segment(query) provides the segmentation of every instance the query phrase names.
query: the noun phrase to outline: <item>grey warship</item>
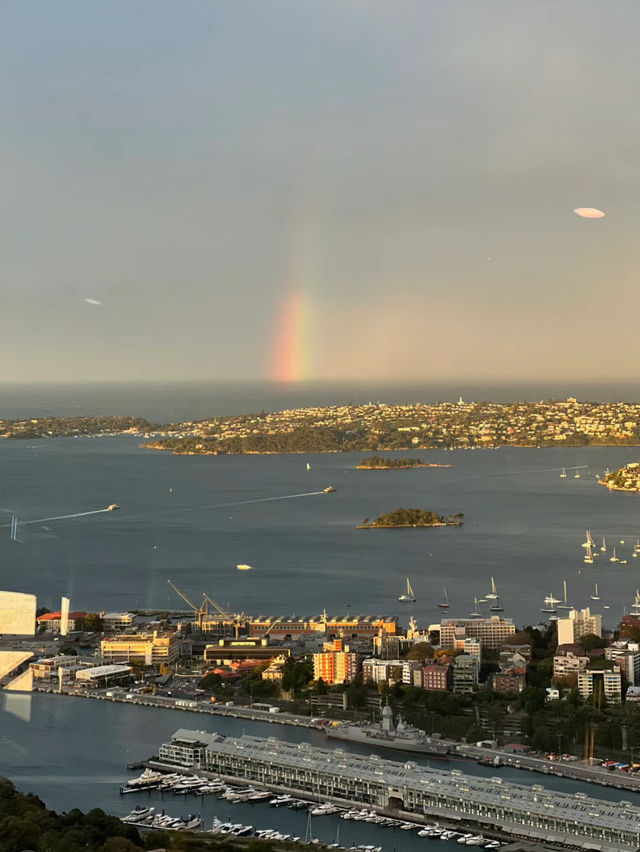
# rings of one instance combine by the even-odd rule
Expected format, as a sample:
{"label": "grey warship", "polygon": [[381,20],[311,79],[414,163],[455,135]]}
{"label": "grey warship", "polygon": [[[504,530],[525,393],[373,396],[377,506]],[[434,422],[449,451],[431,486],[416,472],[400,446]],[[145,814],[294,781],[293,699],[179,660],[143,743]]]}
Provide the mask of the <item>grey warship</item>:
{"label": "grey warship", "polygon": [[382,710],[382,721],[378,723],[365,723],[360,725],[344,723],[340,723],[325,730],[328,737],[366,744],[377,747],[386,748],[408,752],[445,756],[449,753],[451,744],[442,740],[438,735],[429,736],[423,731],[409,725],[400,717],[396,726],[393,719],[393,711],[389,705],[385,705]]}

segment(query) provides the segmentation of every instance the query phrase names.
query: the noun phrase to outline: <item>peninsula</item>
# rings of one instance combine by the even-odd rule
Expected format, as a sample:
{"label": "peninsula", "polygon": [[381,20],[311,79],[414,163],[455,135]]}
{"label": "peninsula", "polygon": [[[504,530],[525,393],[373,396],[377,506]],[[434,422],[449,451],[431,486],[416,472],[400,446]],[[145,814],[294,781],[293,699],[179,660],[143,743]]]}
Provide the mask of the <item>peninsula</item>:
{"label": "peninsula", "polygon": [[463,525],[463,513],[459,513],[445,517],[434,512],[426,510],[413,508],[412,509],[399,508],[393,511],[379,515],[376,519],[372,521],[366,518],[357,529],[379,529],[402,528],[458,526]]}
{"label": "peninsula", "polygon": [[626,465],[613,472],[608,472],[599,480],[599,484],[606,486],[608,489],[634,493],[640,492],[640,463],[634,462]]}

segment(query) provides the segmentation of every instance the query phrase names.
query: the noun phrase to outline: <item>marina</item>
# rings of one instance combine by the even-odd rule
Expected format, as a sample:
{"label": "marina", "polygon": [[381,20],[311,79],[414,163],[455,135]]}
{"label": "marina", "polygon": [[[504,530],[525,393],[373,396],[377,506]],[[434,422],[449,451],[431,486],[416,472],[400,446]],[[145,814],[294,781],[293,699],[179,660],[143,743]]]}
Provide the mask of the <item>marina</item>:
{"label": "marina", "polygon": [[179,728],[158,750],[158,766],[196,768],[215,775],[225,781],[247,781],[261,788],[352,806],[357,802],[385,816],[397,816],[404,820],[441,820],[472,829],[482,826],[504,835],[570,847],[581,842],[604,852],[637,849],[640,844],[640,808],[628,802],[613,803],[591,798],[581,793],[573,795],[550,791],[539,785],[528,786],[506,782],[498,777],[483,779],[454,770],[448,772],[418,765],[410,760],[400,764],[374,755],[367,757],[314,747],[307,743],[292,744],[270,737],[265,739],[253,736],[232,737]]}

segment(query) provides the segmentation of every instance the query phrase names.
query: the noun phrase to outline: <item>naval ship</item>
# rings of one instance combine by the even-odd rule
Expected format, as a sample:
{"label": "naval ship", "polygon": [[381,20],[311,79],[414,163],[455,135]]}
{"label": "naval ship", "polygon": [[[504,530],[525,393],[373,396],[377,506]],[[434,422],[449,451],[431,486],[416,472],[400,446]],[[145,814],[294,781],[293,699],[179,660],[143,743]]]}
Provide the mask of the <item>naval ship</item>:
{"label": "naval ship", "polygon": [[437,735],[428,736],[425,732],[409,725],[400,717],[396,726],[393,720],[393,711],[389,705],[385,705],[382,710],[382,721],[378,723],[365,723],[360,725],[345,723],[341,723],[325,729],[327,737],[340,739],[373,746],[423,754],[442,755],[448,755],[451,744],[444,741]]}

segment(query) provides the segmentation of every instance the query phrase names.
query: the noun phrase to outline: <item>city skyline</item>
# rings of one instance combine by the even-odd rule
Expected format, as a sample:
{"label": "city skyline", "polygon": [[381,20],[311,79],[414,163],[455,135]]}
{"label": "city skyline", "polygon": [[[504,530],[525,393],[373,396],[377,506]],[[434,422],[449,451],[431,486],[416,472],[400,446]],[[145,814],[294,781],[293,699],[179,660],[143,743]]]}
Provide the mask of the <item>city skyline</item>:
{"label": "city skyline", "polygon": [[[11,383],[224,380],[327,381],[384,380],[496,381],[635,379],[635,340],[619,316],[640,309],[635,273],[638,263],[637,140],[640,120],[632,108],[640,69],[633,35],[640,16],[638,5],[621,0],[612,8],[594,2],[457,4],[333,2],[302,5],[292,0],[235,3],[209,2],[90,5],[64,0],[54,6],[37,0],[6,9],[0,87],[7,131],[0,155],[6,186],[1,354]],[[604,217],[577,214],[582,207],[600,209]]]}

